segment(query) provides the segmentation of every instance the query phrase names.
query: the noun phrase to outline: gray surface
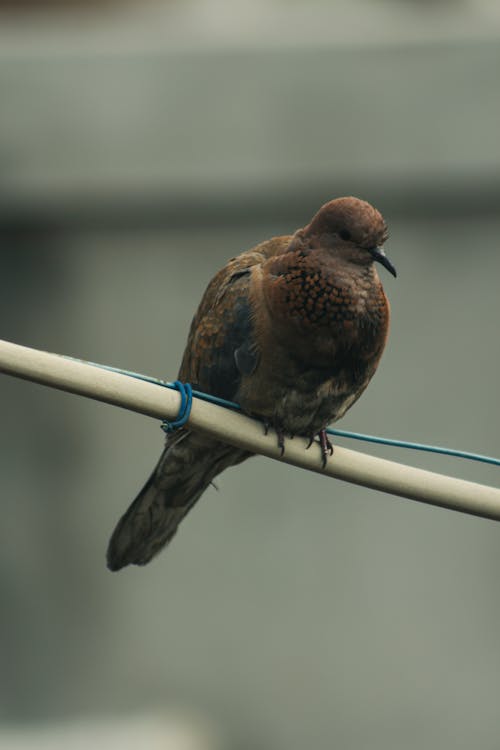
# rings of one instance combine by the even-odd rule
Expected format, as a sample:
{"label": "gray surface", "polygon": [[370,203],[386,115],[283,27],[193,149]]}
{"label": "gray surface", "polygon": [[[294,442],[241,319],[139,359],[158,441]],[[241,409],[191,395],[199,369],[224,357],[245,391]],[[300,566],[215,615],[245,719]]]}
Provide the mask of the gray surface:
{"label": "gray surface", "polygon": [[450,36],[441,40],[395,33],[390,44],[363,27],[356,38],[348,37],[345,44],[317,44],[307,24],[302,44],[290,44],[282,34],[259,45],[258,34],[238,48],[227,40],[218,47],[202,42],[194,49],[188,38],[155,49],[114,41],[94,49],[89,41],[66,39],[69,49],[38,43],[0,55],[0,85],[3,103],[0,130],[1,181],[7,200],[33,194],[44,201],[70,190],[88,195],[94,189],[135,190],[156,187],[175,197],[179,192],[204,193],[237,188],[243,191],[266,189],[266,184],[312,181],[379,181],[478,177],[496,174],[499,168],[498,127],[500,116],[497,74],[500,63],[499,35],[483,39]]}
{"label": "gray surface", "polygon": [[[112,525],[145,479],[162,445],[158,424],[135,415],[8,378],[2,378],[0,581],[3,614],[0,620],[0,711],[5,723],[125,713],[174,706],[206,714],[230,737],[229,747],[254,748],[497,748],[500,650],[498,645],[500,530],[497,524],[368,492],[258,458],[222,476],[185,523],[170,550],[149,567],[112,575],[105,570],[104,551]],[[397,174],[411,180],[456,180],[473,172],[481,185],[498,159],[498,97],[494,96],[496,44],[407,50],[348,52],[342,77],[335,75],[339,50],[300,51],[291,70],[282,55],[210,56],[211,99],[202,88],[208,57],[184,58],[175,69],[190,93],[180,110],[166,106],[175,79],[156,60],[89,60],[73,79],[76,63],[39,65],[39,79],[28,64],[1,62],[3,100],[0,148],[7,201],[16,199],[20,218],[29,195],[55,201],[62,186],[83,203],[93,184],[112,197],[139,184],[171,186],[180,174],[209,217],[212,194],[205,186],[214,183],[230,205],[235,183],[275,200],[271,186],[295,177],[307,207],[292,206],[287,217],[270,221],[265,211],[209,222],[184,210],[175,230],[99,230],[65,233],[24,224],[15,233],[2,226],[1,336],[21,343],[172,378],[176,373],[192,313],[210,276],[227,258],[270,235],[292,230],[309,219],[309,203],[333,197],[318,187],[331,171],[335,192],[349,192],[350,179],[372,186],[365,196],[384,211],[392,234],[387,246],[400,278],[383,277],[394,310],[390,343],[374,383],[342,423],[342,427],[498,454],[499,216],[449,209],[415,217],[411,196],[403,206],[387,199]],[[373,448],[374,453],[481,482],[498,484],[497,468]],[[224,138],[220,110],[206,115],[212,101],[234,102]],[[43,100],[39,121],[20,115]],[[323,149],[330,131],[335,133],[335,148]],[[312,97],[307,108],[298,105],[305,90]],[[238,79],[245,58],[252,71]],[[329,92],[317,117],[320,92]]]}

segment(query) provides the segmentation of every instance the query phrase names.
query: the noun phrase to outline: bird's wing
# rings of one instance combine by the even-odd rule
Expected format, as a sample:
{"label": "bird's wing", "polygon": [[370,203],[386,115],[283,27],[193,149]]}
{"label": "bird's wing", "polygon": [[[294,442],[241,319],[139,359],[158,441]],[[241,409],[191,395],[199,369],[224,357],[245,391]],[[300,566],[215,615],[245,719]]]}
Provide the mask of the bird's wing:
{"label": "bird's wing", "polygon": [[253,317],[249,295],[253,269],[261,264],[269,257],[280,252],[288,243],[290,237],[278,237],[263,243],[231,260],[215,276],[209,284],[193,320],[179,374],[179,380],[190,383],[197,389],[233,401],[243,375],[251,374],[258,364],[260,353],[254,334]]}

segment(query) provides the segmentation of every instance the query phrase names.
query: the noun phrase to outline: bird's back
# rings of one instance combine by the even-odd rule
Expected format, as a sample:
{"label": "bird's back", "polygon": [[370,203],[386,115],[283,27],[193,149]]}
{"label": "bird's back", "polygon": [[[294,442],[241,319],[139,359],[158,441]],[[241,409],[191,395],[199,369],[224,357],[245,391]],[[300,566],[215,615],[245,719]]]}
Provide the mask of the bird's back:
{"label": "bird's back", "polygon": [[251,367],[254,326],[256,311],[251,298],[252,274],[269,259],[284,252],[290,241],[291,236],[279,236],[266,241],[231,259],[210,281],[192,321],[178,377],[182,382],[190,382],[197,389],[231,401],[236,397],[241,379],[240,368],[245,369],[245,356],[247,369]]}

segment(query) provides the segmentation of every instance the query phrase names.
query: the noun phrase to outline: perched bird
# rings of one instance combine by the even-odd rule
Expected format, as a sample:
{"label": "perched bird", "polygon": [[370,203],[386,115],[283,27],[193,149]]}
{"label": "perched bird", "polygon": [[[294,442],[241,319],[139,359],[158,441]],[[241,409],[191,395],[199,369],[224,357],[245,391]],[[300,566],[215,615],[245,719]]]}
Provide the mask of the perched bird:
{"label": "perched bird", "polygon": [[[259,417],[276,431],[283,451],[285,436],[302,435],[313,439],[319,435],[324,461],[332,448],[324,432],[327,425],[341,418],[365,390],[377,367],[387,339],[389,324],[389,305],[374,265],[377,261],[396,277],[396,270],[381,248],[387,237],[387,227],[380,213],[367,202],[351,197],[335,199],[322,206],[307,226],[288,236],[275,237],[230,260],[209,283],[192,323],[178,379],[204,392],[237,402],[247,414]],[[179,524],[215,477],[223,470],[248,458],[249,453],[184,428],[168,436],[162,457],[144,487],[119,522],[111,538],[107,555],[108,567],[115,571],[129,564],[145,565],[173,538]]]}

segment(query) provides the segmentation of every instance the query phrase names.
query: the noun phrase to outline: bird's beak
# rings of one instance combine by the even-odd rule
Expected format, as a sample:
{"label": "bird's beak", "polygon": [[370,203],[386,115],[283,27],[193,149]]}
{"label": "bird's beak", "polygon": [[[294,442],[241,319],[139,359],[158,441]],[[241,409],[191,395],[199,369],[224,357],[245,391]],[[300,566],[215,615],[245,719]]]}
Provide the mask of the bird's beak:
{"label": "bird's beak", "polygon": [[370,249],[370,252],[374,260],[382,265],[395,277],[398,275],[394,266],[385,254],[383,247],[375,247]]}

